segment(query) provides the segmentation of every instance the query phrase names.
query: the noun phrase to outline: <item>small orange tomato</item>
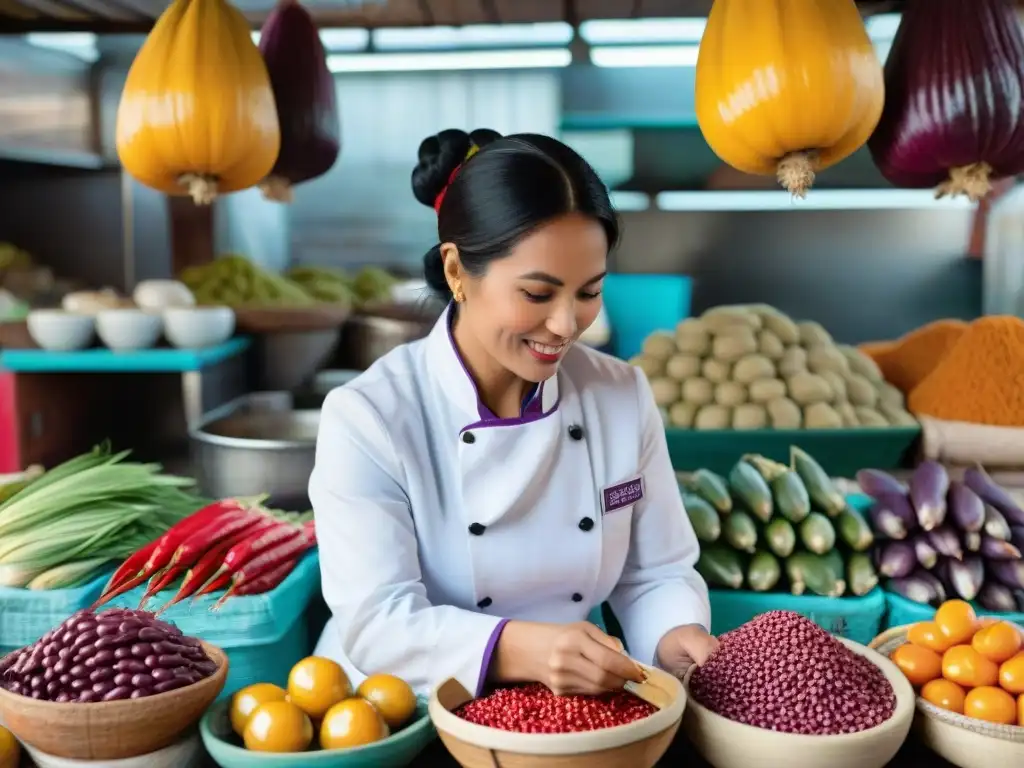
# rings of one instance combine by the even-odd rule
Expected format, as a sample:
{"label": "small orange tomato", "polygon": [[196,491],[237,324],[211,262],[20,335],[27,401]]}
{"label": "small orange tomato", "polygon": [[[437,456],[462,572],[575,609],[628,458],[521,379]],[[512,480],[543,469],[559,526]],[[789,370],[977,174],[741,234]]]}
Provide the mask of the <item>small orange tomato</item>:
{"label": "small orange tomato", "polygon": [[996,685],[999,674],[999,667],[993,662],[981,655],[969,645],[956,645],[946,651],[942,658],[942,673],[945,678],[967,688],[991,686]]}
{"label": "small orange tomato", "polygon": [[913,685],[921,686],[930,681],[934,680],[942,675],[942,659],[936,652],[913,644],[908,643],[898,647],[891,655],[891,659]]}
{"label": "small orange tomato", "polygon": [[934,651],[940,654],[949,648],[952,644],[941,631],[938,625],[934,621],[918,622],[911,626],[907,634],[907,641],[916,645]]}
{"label": "small orange tomato", "polygon": [[962,600],[947,600],[937,610],[933,620],[941,632],[947,639],[951,645],[968,643],[976,631],[977,623],[977,617],[970,604]]}
{"label": "small orange tomato", "polygon": [[1019,695],[1024,694],[1024,652],[1021,652],[1004,662],[1000,667],[998,673],[998,681],[1002,688],[1012,694]]}
{"label": "small orange tomato", "polygon": [[1000,664],[1016,655],[1024,642],[1021,631],[1012,623],[1005,621],[999,621],[979,629],[973,637],[971,644],[974,649],[993,662]]}
{"label": "small orange tomato", "polygon": [[951,681],[940,678],[926,683],[922,688],[920,694],[922,698],[934,705],[963,715],[966,694],[963,688]]}
{"label": "small orange tomato", "polygon": [[981,686],[973,689],[967,693],[964,704],[964,714],[969,717],[989,722],[1007,725],[1014,725],[1017,719],[1016,702],[1010,694],[998,687],[992,686]]}

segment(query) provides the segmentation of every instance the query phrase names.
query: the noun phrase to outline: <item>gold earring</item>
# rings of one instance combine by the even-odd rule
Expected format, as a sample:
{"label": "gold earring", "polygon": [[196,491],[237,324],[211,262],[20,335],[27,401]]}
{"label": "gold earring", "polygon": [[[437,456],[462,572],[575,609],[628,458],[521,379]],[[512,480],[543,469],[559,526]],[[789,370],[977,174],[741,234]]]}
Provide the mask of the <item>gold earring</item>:
{"label": "gold earring", "polygon": [[462,303],[465,299],[465,295],[460,285],[456,284],[453,289],[453,298],[456,303]]}

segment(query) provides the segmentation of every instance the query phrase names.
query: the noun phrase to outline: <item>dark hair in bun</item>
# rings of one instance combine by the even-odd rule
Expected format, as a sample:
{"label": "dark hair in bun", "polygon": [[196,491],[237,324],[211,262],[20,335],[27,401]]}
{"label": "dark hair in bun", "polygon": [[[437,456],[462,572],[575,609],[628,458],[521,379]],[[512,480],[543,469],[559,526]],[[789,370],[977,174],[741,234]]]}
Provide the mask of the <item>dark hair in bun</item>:
{"label": "dark hair in bun", "polygon": [[[573,211],[592,216],[604,226],[610,250],[618,241],[619,225],[606,188],[592,167],[575,151],[557,139],[535,134],[520,134],[503,137],[493,130],[479,129],[470,133],[450,128],[424,140],[418,148],[418,162],[411,177],[414,196],[421,203],[432,208],[443,190],[445,196],[438,212],[438,243],[424,257],[425,279],[432,290],[445,300],[452,296],[444,272],[439,243],[450,242],[458,246],[461,263],[470,274],[483,274],[492,260],[506,256],[519,239],[547,221]],[[463,165],[449,185],[449,180],[458,166]],[[479,150],[466,160],[474,146]]]}

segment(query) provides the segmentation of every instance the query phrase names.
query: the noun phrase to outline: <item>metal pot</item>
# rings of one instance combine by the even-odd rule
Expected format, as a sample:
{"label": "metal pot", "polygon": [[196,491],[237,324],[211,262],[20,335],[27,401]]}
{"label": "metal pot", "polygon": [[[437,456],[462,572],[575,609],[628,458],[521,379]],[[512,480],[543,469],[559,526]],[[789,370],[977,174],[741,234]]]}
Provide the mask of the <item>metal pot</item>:
{"label": "metal pot", "polygon": [[294,510],[308,510],[308,481],[314,465],[316,440],[320,417],[320,410],[294,410],[292,397],[287,393],[254,393],[232,402],[210,414],[205,421],[190,431],[192,470],[203,493],[215,498],[269,494],[271,506]]}
{"label": "metal pot", "polygon": [[343,327],[333,368],[365,370],[375,361],[396,347],[423,337],[429,333],[443,308],[433,303],[424,303],[415,305],[382,305],[361,310],[350,316]]}

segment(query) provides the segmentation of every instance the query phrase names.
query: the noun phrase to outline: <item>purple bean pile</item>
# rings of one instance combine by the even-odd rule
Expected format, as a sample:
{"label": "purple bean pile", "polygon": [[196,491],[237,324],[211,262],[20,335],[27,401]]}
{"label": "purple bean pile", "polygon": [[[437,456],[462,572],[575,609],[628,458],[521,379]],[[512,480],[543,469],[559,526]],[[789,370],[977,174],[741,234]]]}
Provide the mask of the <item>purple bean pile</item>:
{"label": "purple bean pile", "polygon": [[153,613],[122,608],[112,608],[99,613],[86,610],[79,611],[31,645],[0,658],[0,686],[13,693],[41,700],[63,703],[86,703],[140,698],[185,687],[212,675],[218,666],[206,654],[199,640],[186,636],[174,625],[157,619]]}
{"label": "purple bean pile", "polygon": [[868,659],[853,652],[811,621],[793,612],[776,610],[762,614],[738,628],[721,636],[719,649],[691,676],[690,691],[696,701],[725,718],[751,726],[782,732],[809,735],[829,735],[860,732],[877,726],[891,717],[896,703],[894,690],[882,671]]}

